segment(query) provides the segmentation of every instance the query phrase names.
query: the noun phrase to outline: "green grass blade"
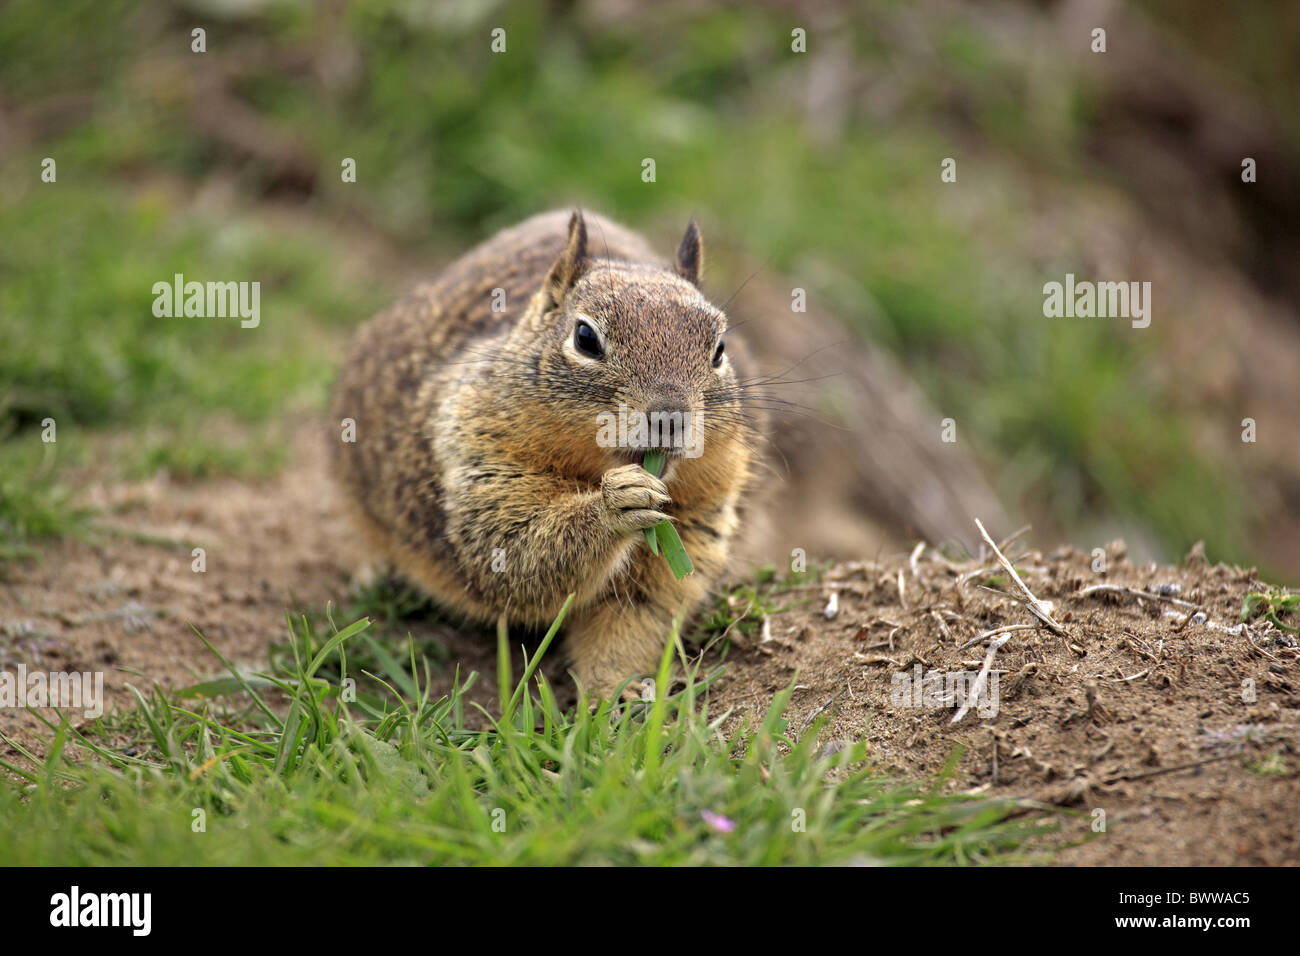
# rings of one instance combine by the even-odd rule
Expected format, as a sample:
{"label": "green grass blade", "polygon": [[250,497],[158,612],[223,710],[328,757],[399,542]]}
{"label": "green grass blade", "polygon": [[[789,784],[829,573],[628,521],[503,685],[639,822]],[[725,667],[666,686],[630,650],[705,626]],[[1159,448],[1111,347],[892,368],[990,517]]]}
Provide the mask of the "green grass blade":
{"label": "green grass blade", "polygon": [[[663,521],[652,528],[645,529],[644,534],[651,552],[657,555],[662,552],[676,578],[680,580],[694,571],[693,563],[687,554],[677,531],[670,521]],[[653,450],[646,453],[643,458],[642,467],[656,477],[662,475],[666,462],[666,455],[663,451]]]}
{"label": "green grass blade", "polygon": [[656,533],[665,558],[678,581],[690,574],[695,570],[692,562],[685,549],[675,526],[669,521],[662,521],[653,529]]}

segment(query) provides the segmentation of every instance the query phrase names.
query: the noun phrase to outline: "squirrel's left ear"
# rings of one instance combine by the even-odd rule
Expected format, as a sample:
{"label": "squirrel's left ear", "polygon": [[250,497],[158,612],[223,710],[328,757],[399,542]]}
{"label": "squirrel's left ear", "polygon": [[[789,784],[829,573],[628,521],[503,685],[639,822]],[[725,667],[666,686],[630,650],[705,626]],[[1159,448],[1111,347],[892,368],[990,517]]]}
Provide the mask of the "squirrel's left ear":
{"label": "squirrel's left ear", "polygon": [[692,219],[678,247],[676,255],[676,272],[682,278],[698,286],[702,267],[703,254],[701,237],[696,221]]}
{"label": "squirrel's left ear", "polygon": [[580,276],[587,263],[587,232],[584,219],[580,210],[575,210],[570,220],[566,246],[552,266],[545,282],[545,288],[547,296],[547,310],[558,309],[563,303],[570,289]]}

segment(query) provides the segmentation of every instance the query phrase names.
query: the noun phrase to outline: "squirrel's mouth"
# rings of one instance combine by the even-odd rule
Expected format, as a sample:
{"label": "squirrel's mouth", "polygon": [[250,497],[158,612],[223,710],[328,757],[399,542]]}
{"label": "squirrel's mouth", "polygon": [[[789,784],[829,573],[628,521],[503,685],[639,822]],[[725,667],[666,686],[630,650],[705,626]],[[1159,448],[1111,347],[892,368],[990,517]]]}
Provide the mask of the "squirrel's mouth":
{"label": "squirrel's mouth", "polygon": [[643,464],[644,459],[651,451],[660,453],[670,460],[680,458],[692,457],[690,448],[676,446],[651,446],[647,447],[628,448],[625,451],[631,461]]}
{"label": "squirrel's mouth", "polygon": [[647,454],[653,451],[658,451],[670,459],[683,456],[683,450],[669,447],[622,447],[609,450],[615,458],[630,464],[643,464]]}
{"label": "squirrel's mouth", "polygon": [[649,452],[657,451],[665,455],[665,474],[670,474],[675,471],[678,463],[690,456],[687,449],[670,447],[652,448],[638,448],[628,447],[624,448],[609,449],[615,459],[619,462],[627,464],[636,464],[644,467],[644,459]]}

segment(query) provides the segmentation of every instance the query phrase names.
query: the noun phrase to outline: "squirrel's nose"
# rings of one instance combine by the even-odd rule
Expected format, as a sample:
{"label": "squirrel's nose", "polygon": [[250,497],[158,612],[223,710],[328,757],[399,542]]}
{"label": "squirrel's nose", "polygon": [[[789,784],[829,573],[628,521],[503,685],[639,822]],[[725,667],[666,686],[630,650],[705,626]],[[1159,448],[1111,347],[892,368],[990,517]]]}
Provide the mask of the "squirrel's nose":
{"label": "squirrel's nose", "polygon": [[682,448],[687,442],[694,424],[691,420],[692,413],[689,402],[684,394],[675,391],[667,393],[661,393],[648,403],[646,411],[649,425],[649,446],[657,448]]}

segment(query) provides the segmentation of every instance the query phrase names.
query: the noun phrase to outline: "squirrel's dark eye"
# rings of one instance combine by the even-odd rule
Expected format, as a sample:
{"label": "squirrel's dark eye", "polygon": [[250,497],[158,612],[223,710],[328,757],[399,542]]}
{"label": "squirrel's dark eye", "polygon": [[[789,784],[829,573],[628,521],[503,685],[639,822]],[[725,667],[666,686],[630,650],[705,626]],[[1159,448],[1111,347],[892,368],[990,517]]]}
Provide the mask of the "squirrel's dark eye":
{"label": "squirrel's dark eye", "polygon": [[716,368],[721,366],[725,349],[725,341],[720,340],[717,346],[714,354],[712,364]]}
{"label": "squirrel's dark eye", "polygon": [[599,338],[590,325],[583,321],[579,321],[576,326],[574,336],[574,346],[581,353],[594,358],[602,358],[603,352]]}

